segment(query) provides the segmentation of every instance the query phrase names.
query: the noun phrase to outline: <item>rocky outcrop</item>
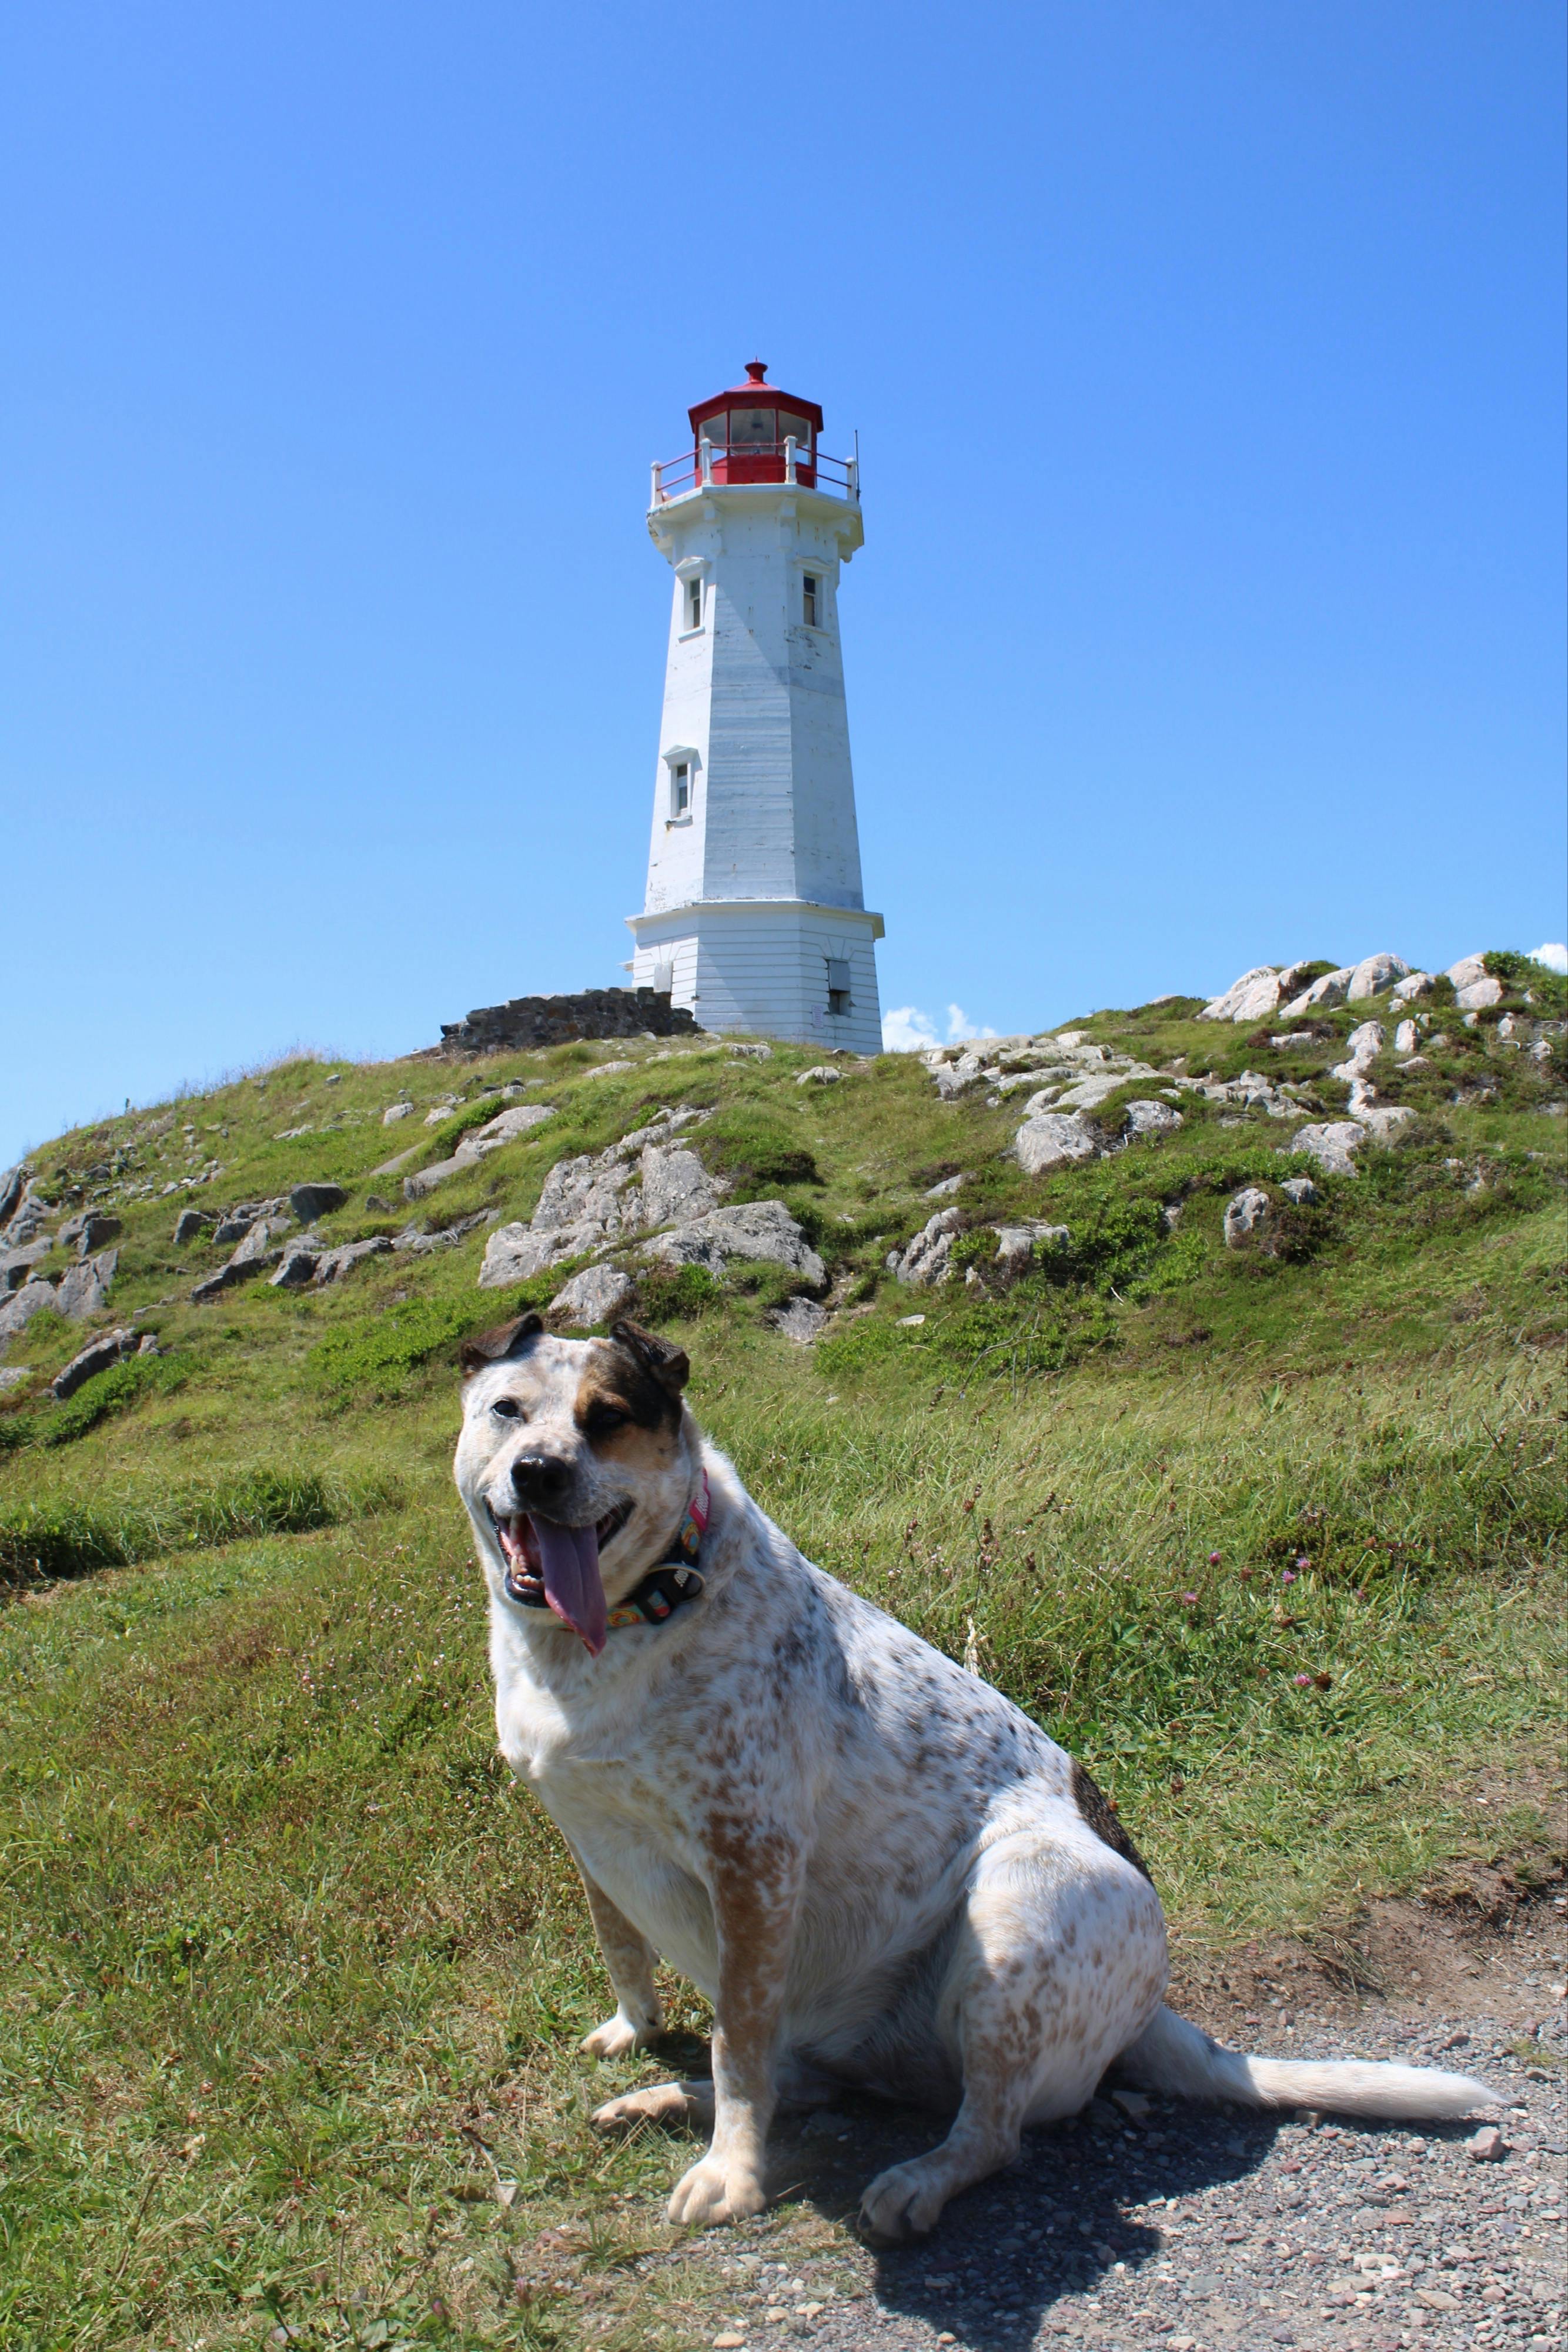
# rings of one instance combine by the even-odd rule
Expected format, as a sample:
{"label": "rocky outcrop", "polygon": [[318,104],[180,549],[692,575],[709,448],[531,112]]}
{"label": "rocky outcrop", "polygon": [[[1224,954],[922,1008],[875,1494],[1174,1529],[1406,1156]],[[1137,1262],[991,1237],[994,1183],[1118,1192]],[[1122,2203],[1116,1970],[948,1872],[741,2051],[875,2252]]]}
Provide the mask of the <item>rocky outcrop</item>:
{"label": "rocky outcrop", "polygon": [[572,1328],[585,1328],[606,1325],[627,1309],[635,1297],[635,1284],[626,1273],[611,1264],[587,1267],[570,1279],[550,1303],[549,1312]]}
{"label": "rocky outcrop", "polygon": [[1353,1155],[1367,1141],[1370,1130],[1363,1121],[1345,1120],[1311,1124],[1297,1130],[1289,1142],[1278,1148],[1285,1154],[1305,1153],[1312,1157],[1326,1173],[1356,1176]]}
{"label": "rocky outcrop", "polygon": [[288,1197],[290,1211],[302,1225],[309,1225],[319,1216],[329,1214],[345,1205],[349,1197],[347,1190],[340,1185],[329,1182],[304,1183],[294,1188]]}
{"label": "rocky outcrop", "polygon": [[782,1202],[766,1201],[723,1206],[645,1243],[642,1255],[650,1261],[674,1267],[695,1265],[720,1276],[731,1259],[778,1264],[797,1275],[807,1286],[819,1289],[826,1281],[826,1267]]}
{"label": "rocky outcrop", "polygon": [[70,1216],[60,1225],[55,1237],[61,1248],[75,1247],[78,1257],[85,1259],[121,1234],[123,1229],[120,1218],[99,1210],[88,1209]]}
{"label": "rocky outcrop", "polygon": [[98,1336],[58,1373],[51,1384],[51,1391],[57,1402],[65,1402],[88,1381],[128,1357],[139,1353],[142,1341],[135,1330],[126,1328]]}
{"label": "rocky outcrop", "polygon": [[1299,963],[1281,968],[1258,966],[1242,974],[1228,990],[1202,1008],[1197,1018],[1244,1024],[1260,1022],[1277,1010],[1283,1000],[1297,988],[1310,965]]}
{"label": "rocky outcrop", "polygon": [[479,1277],[481,1287],[507,1287],[577,1256],[594,1254],[681,1217],[689,1219],[716,1206],[727,1186],[709,1176],[694,1152],[674,1145],[673,1139],[704,1114],[678,1109],[637,1130],[605,1151],[559,1161],[549,1172],[530,1223],[502,1225],[489,1239]]}
{"label": "rocky outcrop", "polygon": [[1462,1012],[1473,1012],[1487,1009],[1500,1002],[1505,992],[1501,981],[1486,971],[1484,958],[1479,954],[1460,959],[1449,968],[1447,976],[1454,985],[1457,1003]]}
{"label": "rocky outcrop", "polygon": [[570,995],[521,997],[501,1005],[471,1011],[463,1022],[442,1025],[442,1047],[446,1052],[488,1055],[506,1050],[549,1045],[581,1039],[610,1037],[695,1035],[701,1033],[689,1009],[673,1007],[670,994],[643,988],[595,990]]}
{"label": "rocky outcrop", "polygon": [[0,1303],[0,1353],[4,1352],[9,1342],[25,1329],[35,1315],[56,1305],[55,1286],[43,1277],[36,1276]]}
{"label": "rocky outcrop", "polygon": [[964,1228],[963,1212],[950,1208],[936,1213],[903,1249],[890,1252],[885,1260],[886,1268],[899,1283],[909,1286],[930,1287],[946,1280],[951,1273],[951,1247],[953,1237]]}
{"label": "rocky outcrop", "polygon": [[6,1226],[19,1204],[30,1181],[31,1170],[24,1163],[17,1163],[0,1174],[0,1230]]}
{"label": "rocky outcrop", "polygon": [[1224,1213],[1223,1225],[1224,1244],[1228,1248],[1236,1248],[1256,1234],[1268,1220],[1270,1208],[1269,1194],[1260,1188],[1253,1186],[1239,1190],[1228,1201]]}
{"label": "rocky outcrop", "polygon": [[517,1105],[504,1110],[483,1126],[462,1137],[451,1156],[403,1179],[403,1196],[411,1202],[423,1198],[442,1183],[478,1164],[484,1158],[557,1115],[552,1106]]}
{"label": "rocky outcrop", "polygon": [[54,1245],[52,1237],[45,1236],[35,1241],[0,1253],[0,1295],[7,1295],[20,1288],[31,1279],[44,1260],[51,1255]]}
{"label": "rocky outcrop", "polygon": [[111,1249],[68,1267],[58,1283],[56,1297],[57,1311],[73,1320],[83,1320],[104,1310],[108,1303],[108,1293],[117,1269],[119,1252]]}
{"label": "rocky outcrop", "polygon": [[1100,1148],[1096,1139],[1078,1114],[1044,1111],[1026,1119],[1017,1131],[1013,1150],[1019,1165],[1027,1175],[1039,1175],[1057,1167],[1095,1157]]}
{"label": "rocky outcrop", "polygon": [[833,1065],[819,1065],[810,1066],[798,1074],[796,1080],[797,1086],[820,1085],[828,1086],[839,1084],[843,1074]]}

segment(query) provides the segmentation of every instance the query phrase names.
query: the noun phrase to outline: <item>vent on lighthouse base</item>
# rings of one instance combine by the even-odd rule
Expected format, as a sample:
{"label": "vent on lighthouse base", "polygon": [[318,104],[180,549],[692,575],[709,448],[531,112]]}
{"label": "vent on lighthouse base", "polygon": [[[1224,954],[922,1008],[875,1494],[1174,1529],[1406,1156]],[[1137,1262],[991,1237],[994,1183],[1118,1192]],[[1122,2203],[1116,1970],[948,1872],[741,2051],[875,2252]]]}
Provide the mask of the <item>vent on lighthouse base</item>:
{"label": "vent on lighthouse base", "polygon": [[851,967],[848,959],[826,958],[829,1014],[836,1016],[848,1016],[853,1009],[851,992]]}

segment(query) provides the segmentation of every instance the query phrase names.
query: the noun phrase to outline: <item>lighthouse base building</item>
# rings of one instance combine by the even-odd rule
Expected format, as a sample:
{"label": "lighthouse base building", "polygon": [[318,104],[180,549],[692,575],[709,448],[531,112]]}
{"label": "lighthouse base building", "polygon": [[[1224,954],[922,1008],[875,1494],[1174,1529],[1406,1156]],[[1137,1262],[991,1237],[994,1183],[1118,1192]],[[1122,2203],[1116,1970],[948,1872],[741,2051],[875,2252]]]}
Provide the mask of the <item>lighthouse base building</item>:
{"label": "lighthouse base building", "polygon": [[689,411],[695,446],[679,462],[655,467],[648,529],[675,574],[644,908],[632,918],[634,985],[668,992],[706,1030],[741,1030],[863,1053],[880,1050],[881,1030],[874,949],[884,925],[863,901],[838,618],[840,573],[863,541],[856,465],[820,452],[821,408],[768,386],[763,362],[750,362],[747,382]]}

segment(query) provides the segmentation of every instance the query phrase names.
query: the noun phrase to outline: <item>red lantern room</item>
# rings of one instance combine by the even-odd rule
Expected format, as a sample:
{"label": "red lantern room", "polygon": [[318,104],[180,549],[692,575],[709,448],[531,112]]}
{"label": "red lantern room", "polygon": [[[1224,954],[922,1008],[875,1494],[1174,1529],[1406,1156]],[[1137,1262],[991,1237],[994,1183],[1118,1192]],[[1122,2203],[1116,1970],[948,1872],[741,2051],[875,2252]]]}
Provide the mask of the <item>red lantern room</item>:
{"label": "red lantern room", "polygon": [[[795,481],[808,488],[816,485],[816,443],[823,423],[821,406],[779,391],[766,383],[767,363],[755,359],[747,363],[747,383],[720,393],[689,410],[698,476],[717,485]],[[703,463],[703,443],[710,445],[707,466]]]}

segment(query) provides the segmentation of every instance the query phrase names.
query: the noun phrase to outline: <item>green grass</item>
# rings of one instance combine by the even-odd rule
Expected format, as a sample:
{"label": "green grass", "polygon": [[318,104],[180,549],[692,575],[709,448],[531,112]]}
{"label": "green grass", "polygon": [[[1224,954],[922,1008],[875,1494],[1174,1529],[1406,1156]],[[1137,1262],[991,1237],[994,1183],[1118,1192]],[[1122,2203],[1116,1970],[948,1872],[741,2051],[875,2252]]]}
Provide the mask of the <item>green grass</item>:
{"label": "green grass", "polygon": [[[44,1316],[11,1351],[37,1378],[0,1409],[0,2342],[23,2347],[259,2345],[283,2324],[303,2346],[707,2344],[728,2291],[711,2252],[639,2271],[638,2256],[674,2245],[661,2201],[690,2150],[657,2134],[607,2147],[586,2126],[590,2105],[653,2067],[580,2062],[574,2043],[607,2010],[579,1895],[555,1834],[496,1759],[480,1591],[448,1474],[461,1339],[554,1289],[477,1290],[484,1230],[429,1259],[374,1258],[323,1295],[249,1286],[196,1308],[188,1291],[221,1254],[171,1243],[188,1121],[225,1170],[190,1197],[220,1204],[332,1176],[350,1198],[323,1226],[342,1240],[402,1214],[394,1151],[434,1161],[508,1079],[545,1077],[557,1118],[444,1187],[413,1213],[528,1215],[556,1158],[609,1143],[663,1103],[714,1109],[692,1140],[747,1193],[782,1192],[814,1236],[843,1305],[813,1352],[794,1349],[768,1320],[786,1288],[768,1269],[649,1273],[639,1303],[690,1350],[695,1408],[802,1549],[956,1656],[972,1638],[986,1673],[1092,1766],[1146,1851],[1180,1937],[1207,1944],[1340,1923],[1374,1895],[1420,1888],[1476,1847],[1475,1780],[1551,1761],[1562,1562],[1563,1123],[1542,1107],[1563,1087],[1481,1028],[1452,1031],[1414,1132],[1283,1226],[1278,1255],[1225,1250],[1219,1225],[1229,1190],[1283,1173],[1276,1123],[1192,1113],[1177,1136],[1030,1183],[1001,1154],[1019,1108],[938,1100],[917,1066],[881,1059],[827,1089],[794,1087],[805,1048],[761,1064],[617,1045],[499,1057],[475,1069],[290,1065],[50,1145],[33,1162],[62,1205],[105,1194],[125,1220],[114,1318],[156,1329],[162,1349],[50,1406],[44,1385],[82,1337]],[[1262,1068],[1322,1086],[1351,1017],[1297,1052],[1214,1031],[1186,1002],[1079,1024],[1157,1064]],[[926,1187],[958,1168],[975,1282],[915,1295],[889,1282],[882,1261],[930,1215]],[[824,2283],[852,2286],[857,2257],[831,2205],[794,2193],[759,2231]],[[1069,1250],[1004,1288],[983,1225],[1015,1213],[1068,1224]],[[1526,1805],[1488,1812],[1524,1878],[1551,1865],[1548,1828]],[[469,1097],[441,1127],[379,1122],[403,1082],[422,1112],[444,1091]],[[670,1980],[674,2022],[700,2030],[701,2004]]]}

